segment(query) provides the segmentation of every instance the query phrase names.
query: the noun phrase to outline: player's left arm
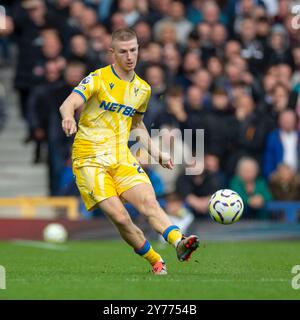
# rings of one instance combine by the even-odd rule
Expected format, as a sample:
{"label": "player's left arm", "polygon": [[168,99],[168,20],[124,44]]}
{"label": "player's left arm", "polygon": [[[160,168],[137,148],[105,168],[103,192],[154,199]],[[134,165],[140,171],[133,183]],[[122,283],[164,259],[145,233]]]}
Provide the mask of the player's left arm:
{"label": "player's left arm", "polygon": [[173,169],[173,163],[171,158],[169,154],[165,152],[161,152],[158,147],[154,144],[150,137],[146,127],[143,121],[143,114],[138,114],[136,113],[133,118],[132,122],[131,131],[136,129],[136,133],[139,138],[141,143],[143,146],[152,157],[158,162],[159,162],[162,167],[170,169]]}

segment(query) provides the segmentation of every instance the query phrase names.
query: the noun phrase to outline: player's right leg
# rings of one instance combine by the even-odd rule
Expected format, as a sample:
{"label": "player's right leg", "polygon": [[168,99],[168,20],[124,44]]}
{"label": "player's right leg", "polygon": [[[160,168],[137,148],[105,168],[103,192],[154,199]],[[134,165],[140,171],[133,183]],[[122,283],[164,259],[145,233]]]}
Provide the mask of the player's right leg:
{"label": "player's right leg", "polygon": [[143,233],[133,222],[129,214],[119,198],[120,197],[114,196],[106,199],[98,203],[97,206],[102,210],[115,226],[124,240],[131,246],[134,248],[135,252],[146,259],[152,266],[152,270],[154,274],[160,275],[167,274],[166,266],[162,258],[152,247],[149,242],[145,237]]}
{"label": "player's right leg", "polygon": [[130,203],[142,214],[147,218],[154,230],[161,234],[166,241],[175,247],[177,255],[179,261],[188,261],[193,253],[199,246],[199,239],[197,235],[184,236],[178,226],[172,224],[170,219],[165,211],[160,206],[156,199],[154,190],[151,184],[147,183],[141,183],[123,192],[120,196]]}

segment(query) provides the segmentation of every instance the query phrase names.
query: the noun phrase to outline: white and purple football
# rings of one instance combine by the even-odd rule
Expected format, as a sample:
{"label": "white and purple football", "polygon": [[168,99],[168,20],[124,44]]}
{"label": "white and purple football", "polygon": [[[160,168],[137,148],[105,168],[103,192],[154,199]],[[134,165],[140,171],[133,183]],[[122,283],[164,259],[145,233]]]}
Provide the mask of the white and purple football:
{"label": "white and purple football", "polygon": [[217,222],[221,224],[231,224],[238,221],[243,213],[244,205],[242,200],[238,193],[232,190],[228,189],[221,189],[214,193],[211,197],[209,203],[209,213],[212,219]]}

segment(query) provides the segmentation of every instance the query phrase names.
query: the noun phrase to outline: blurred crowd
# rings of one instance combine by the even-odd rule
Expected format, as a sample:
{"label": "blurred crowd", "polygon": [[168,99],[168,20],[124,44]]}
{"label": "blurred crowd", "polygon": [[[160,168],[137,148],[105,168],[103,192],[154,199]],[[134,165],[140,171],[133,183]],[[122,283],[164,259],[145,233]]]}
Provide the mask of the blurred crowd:
{"label": "blurred crowd", "polygon": [[[0,31],[1,65],[15,65],[16,71],[14,85],[20,97],[20,111],[28,126],[28,135],[24,142],[34,141],[36,148],[33,159],[35,163],[46,161],[49,167],[49,189],[51,195],[77,194],[71,168],[70,153],[72,141],[63,135],[58,108],[74,87],[90,72],[113,62],[109,52],[111,32],[125,26],[135,29],[139,42],[139,61],[135,72],[152,86],[152,94],[144,120],[148,130],[166,128],[163,138],[166,144],[171,143],[179,130],[190,129],[205,129],[204,173],[197,175],[185,175],[185,169],[189,163],[178,164],[173,171],[163,169],[158,166],[143,164],[152,181],[159,200],[169,213],[176,217],[204,216],[207,212],[208,200],[212,193],[221,188],[235,189],[242,197],[246,205],[248,216],[264,216],[266,203],[271,200],[300,200],[300,121],[300,29],[298,18],[293,10],[298,1],[282,0],[192,0],[188,1],[164,0],[25,0],[21,1],[4,1],[6,12],[6,29]],[[183,143],[175,152],[181,153],[186,149],[195,154],[195,145]],[[15,46],[17,54],[16,62],[11,60]]]}

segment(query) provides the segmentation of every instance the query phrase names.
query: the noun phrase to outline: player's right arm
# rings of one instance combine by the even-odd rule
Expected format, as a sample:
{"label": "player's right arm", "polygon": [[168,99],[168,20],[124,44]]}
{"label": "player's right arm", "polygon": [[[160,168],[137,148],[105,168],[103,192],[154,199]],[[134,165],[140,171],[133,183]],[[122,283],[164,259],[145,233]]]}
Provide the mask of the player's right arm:
{"label": "player's right arm", "polygon": [[76,133],[77,129],[77,126],[75,118],[74,119],[75,110],[79,108],[84,104],[84,100],[82,98],[78,93],[74,92],[72,92],[66,99],[60,107],[59,109],[62,117],[62,127],[64,131],[67,136],[70,136]]}
{"label": "player's right arm", "polygon": [[74,88],[73,92],[69,95],[60,108],[60,112],[62,117],[62,127],[67,136],[70,136],[76,133],[77,129],[75,118],[74,119],[75,110],[81,107],[85,102],[89,100],[92,95],[98,90],[99,81],[95,83],[95,76],[98,76],[97,72],[93,72],[81,81],[78,86]]}

